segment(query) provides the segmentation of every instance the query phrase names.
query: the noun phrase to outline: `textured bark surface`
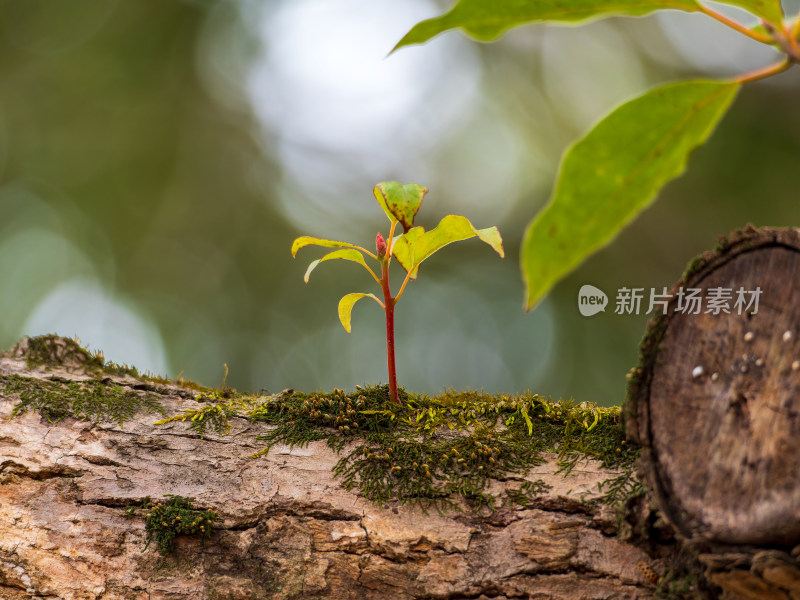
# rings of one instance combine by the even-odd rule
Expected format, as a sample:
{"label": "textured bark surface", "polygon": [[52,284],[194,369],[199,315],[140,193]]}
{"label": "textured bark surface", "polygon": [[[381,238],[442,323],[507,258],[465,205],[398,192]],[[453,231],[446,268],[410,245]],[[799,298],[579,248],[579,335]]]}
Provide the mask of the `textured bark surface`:
{"label": "textured bark surface", "polygon": [[[673,288],[667,312],[652,320],[642,346],[642,364],[633,374],[626,417],[629,435],[643,446],[642,462],[649,488],[656,498],[661,511],[690,545],[703,551],[710,579],[734,597],[759,598],[800,598],[800,565],[796,562],[800,540],[800,264],[800,229],[756,229],[751,227],[729,235],[715,251],[701,256]],[[705,303],[699,315],[677,311],[679,289],[697,288],[704,299],[718,288],[733,290],[729,314],[708,312]],[[757,312],[733,310],[738,289],[761,290]]]}
{"label": "textured bark surface", "polygon": [[[235,418],[230,436],[206,435],[203,440],[180,422],[154,428],[155,415],[139,414],[123,426],[67,419],[51,425],[36,412],[9,418],[17,399],[0,388],[0,599],[49,598],[98,600],[219,599],[461,599],[550,598],[568,600],[612,598],[651,599],[654,586],[644,575],[666,568],[635,546],[618,540],[612,510],[585,504],[597,495],[598,483],[617,474],[587,460],[565,477],[557,472],[555,456],[527,475],[553,487],[527,509],[440,514],[405,505],[378,507],[343,489],[330,472],[338,457],[321,441],[300,449],[277,446],[263,459],[246,458],[264,446],[255,437],[268,428]],[[156,500],[169,493],[193,498],[198,508],[217,510],[221,517],[205,544],[192,537],[178,537],[176,555],[161,557],[154,544],[143,553],[145,534],[142,510],[133,519],[125,516],[126,509],[148,496]],[[70,379],[89,377],[79,370],[27,370],[23,358],[0,357],[0,372]],[[191,393],[176,386],[153,385],[149,391],[158,394],[170,413],[198,406]],[[107,378],[127,386],[143,385],[130,377]],[[498,492],[509,483],[496,482]]]}

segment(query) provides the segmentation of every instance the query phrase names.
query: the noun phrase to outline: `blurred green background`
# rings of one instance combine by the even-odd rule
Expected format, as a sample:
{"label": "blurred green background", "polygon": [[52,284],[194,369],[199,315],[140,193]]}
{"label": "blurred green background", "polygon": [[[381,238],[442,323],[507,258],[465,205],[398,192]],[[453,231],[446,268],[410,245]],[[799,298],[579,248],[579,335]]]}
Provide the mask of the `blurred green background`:
{"label": "blurred green background", "polygon": [[[417,222],[429,228],[450,212],[466,215],[478,228],[498,224],[506,242],[505,261],[475,240],[446,249],[428,262],[397,308],[398,379],[407,389],[434,394],[446,387],[533,392],[616,405],[624,395],[624,373],[634,364],[647,317],[614,315],[613,304],[618,287],[670,287],[693,254],[712,247],[719,235],[745,225],[798,225],[799,217],[800,116],[798,70],[745,88],[709,144],[693,154],[687,174],[667,187],[658,201],[610,246],[591,258],[530,314],[523,313],[518,251],[525,224],[547,200],[563,149],[617,103],[655,84],[682,78],[727,76],[770,63],[772,51],[740,38],[704,16],[669,13],[637,19],[609,19],[578,28],[525,27],[488,46],[451,33],[386,58],[388,51],[415,22],[444,11],[448,4],[431,0],[69,0],[0,0],[0,346],[7,348],[23,335],[53,332],[77,337],[109,358],[158,373],[218,385],[227,362],[229,385],[248,390],[294,388],[306,391],[386,381],[382,312],[370,302],[355,307],[352,335],[345,334],[335,314],[339,297],[351,291],[372,291],[373,282],[354,264],[327,263],[304,285],[304,267],[321,253],[307,248],[293,261],[288,250],[294,237],[305,234],[370,244],[387,223],[370,192],[379,180],[415,181],[431,188]],[[577,311],[577,290],[587,282],[607,291],[611,304],[608,311],[586,319]]]}

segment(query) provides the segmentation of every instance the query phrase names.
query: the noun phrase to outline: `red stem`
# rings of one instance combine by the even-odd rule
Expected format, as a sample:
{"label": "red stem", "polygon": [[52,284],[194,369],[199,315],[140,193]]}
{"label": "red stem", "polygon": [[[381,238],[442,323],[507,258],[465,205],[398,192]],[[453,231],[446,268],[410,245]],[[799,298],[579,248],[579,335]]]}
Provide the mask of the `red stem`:
{"label": "red stem", "polygon": [[384,301],[386,318],[386,333],[387,355],[390,399],[399,404],[400,401],[397,389],[397,382],[395,361],[394,340],[394,313],[395,299],[392,297],[389,285],[388,262],[385,258],[382,262],[382,270],[381,285],[384,297]]}

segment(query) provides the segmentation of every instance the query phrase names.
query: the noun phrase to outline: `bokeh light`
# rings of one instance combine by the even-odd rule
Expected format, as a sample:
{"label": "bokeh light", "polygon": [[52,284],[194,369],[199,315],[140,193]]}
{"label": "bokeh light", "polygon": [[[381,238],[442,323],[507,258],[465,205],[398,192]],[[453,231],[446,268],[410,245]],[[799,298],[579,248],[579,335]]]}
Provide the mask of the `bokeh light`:
{"label": "bokeh light", "polygon": [[255,28],[263,48],[252,63],[246,86],[255,113],[260,120],[265,144],[273,143],[292,189],[277,195],[287,217],[299,228],[322,229],[332,224],[353,232],[374,220],[364,204],[372,185],[380,180],[425,178],[428,153],[465,121],[478,97],[480,71],[475,51],[466,40],[454,39],[433,46],[429,52],[411,51],[388,55],[397,39],[414,23],[436,9],[426,0],[381,5],[367,0],[328,2],[317,0],[294,0],[274,3],[263,10]]}

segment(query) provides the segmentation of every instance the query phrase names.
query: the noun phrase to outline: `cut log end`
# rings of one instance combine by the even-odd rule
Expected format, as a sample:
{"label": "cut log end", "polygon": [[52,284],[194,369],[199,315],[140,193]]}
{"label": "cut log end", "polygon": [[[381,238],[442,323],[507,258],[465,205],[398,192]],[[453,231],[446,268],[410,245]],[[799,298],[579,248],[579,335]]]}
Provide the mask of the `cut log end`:
{"label": "cut log end", "polygon": [[[642,344],[640,367],[631,374],[625,420],[629,435],[644,447],[642,463],[649,485],[666,517],[688,539],[722,544],[791,546],[800,542],[800,387],[800,229],[757,229],[750,227],[732,234],[714,251],[696,260],[674,288],[666,313],[652,320]],[[703,300],[698,312],[690,304],[692,291]],[[710,299],[720,298],[717,312]]]}

